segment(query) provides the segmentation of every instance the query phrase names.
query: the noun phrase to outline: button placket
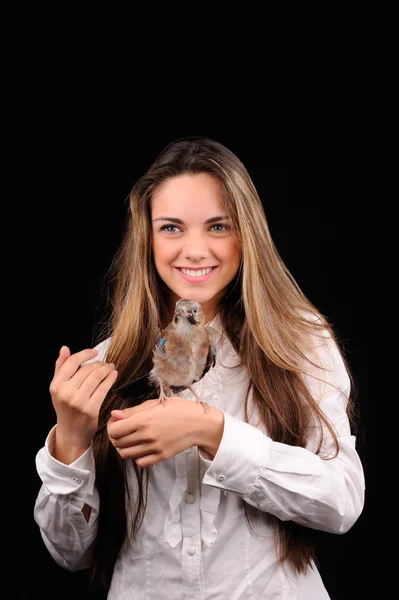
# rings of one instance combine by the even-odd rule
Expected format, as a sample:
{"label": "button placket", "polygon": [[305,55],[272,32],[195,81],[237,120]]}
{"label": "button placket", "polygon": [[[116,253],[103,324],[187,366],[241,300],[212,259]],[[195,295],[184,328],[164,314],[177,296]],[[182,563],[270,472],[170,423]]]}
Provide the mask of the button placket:
{"label": "button placket", "polygon": [[187,492],[184,498],[185,502],[181,505],[182,533],[183,537],[182,544],[182,561],[183,581],[185,592],[185,598],[193,598],[193,600],[203,600],[204,596],[204,588],[201,553],[201,522],[199,486],[199,461],[198,448],[193,446],[192,453],[188,456],[187,471]]}

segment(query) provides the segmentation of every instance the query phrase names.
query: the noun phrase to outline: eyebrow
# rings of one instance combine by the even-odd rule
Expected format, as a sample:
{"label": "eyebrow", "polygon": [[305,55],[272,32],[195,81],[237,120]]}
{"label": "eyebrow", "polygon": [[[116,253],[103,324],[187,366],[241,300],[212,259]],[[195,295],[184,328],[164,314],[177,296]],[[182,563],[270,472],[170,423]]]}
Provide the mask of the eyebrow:
{"label": "eyebrow", "polygon": [[[167,221],[179,224],[184,224],[184,221],[178,218],[165,216],[160,216],[153,220],[153,222],[160,221]],[[230,217],[226,215],[221,215],[219,216],[212,217],[204,221],[205,225],[206,224],[214,223],[223,220],[230,220]]]}

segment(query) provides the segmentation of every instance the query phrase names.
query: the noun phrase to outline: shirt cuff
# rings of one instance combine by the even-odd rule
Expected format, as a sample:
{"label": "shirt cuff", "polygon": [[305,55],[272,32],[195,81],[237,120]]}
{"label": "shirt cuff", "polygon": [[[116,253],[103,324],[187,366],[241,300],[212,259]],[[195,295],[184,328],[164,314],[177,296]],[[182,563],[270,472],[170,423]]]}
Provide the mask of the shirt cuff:
{"label": "shirt cuff", "polygon": [[39,451],[36,456],[36,465],[39,476],[51,493],[64,495],[73,493],[82,494],[85,496],[89,496],[93,495],[95,480],[95,465],[93,453],[90,446],[83,455],[69,465],[60,462],[52,456],[55,440],[55,432],[56,426],[54,426],[49,433],[46,439],[45,444]]}
{"label": "shirt cuff", "polygon": [[209,467],[205,473],[201,483],[236,493],[242,496],[249,496],[253,490],[261,467],[269,457],[272,440],[265,435],[261,430],[224,412],[224,430],[221,442],[213,461],[208,461],[201,457],[203,467],[209,463]]}

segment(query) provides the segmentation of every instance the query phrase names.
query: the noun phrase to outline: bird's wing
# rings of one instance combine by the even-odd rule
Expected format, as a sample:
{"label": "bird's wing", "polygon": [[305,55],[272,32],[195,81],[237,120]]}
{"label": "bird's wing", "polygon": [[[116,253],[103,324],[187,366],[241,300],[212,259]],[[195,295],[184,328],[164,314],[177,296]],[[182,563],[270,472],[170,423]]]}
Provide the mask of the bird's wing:
{"label": "bird's wing", "polygon": [[177,359],[181,355],[187,352],[187,348],[190,343],[190,339],[185,336],[183,336],[173,328],[167,328],[163,331],[162,335],[156,343],[155,348],[155,353],[163,357],[170,359]]}
{"label": "bird's wing", "polygon": [[208,352],[204,369],[202,373],[201,378],[205,376],[205,375],[210,369],[210,368],[215,366],[216,362],[216,348],[213,346],[209,345]]}
{"label": "bird's wing", "polygon": [[211,350],[213,359],[212,360],[212,365],[210,366],[214,367],[216,363],[216,348],[215,346],[211,346]]}
{"label": "bird's wing", "polygon": [[167,341],[167,337],[161,337],[158,341],[156,345],[158,349],[159,350],[165,350],[165,345]]}

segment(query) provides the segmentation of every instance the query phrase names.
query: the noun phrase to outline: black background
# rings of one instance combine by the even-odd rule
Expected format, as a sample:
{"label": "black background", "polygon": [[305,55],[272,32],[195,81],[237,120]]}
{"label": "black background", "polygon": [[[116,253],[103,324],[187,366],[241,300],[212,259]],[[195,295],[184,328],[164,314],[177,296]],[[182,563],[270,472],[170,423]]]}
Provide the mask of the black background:
{"label": "black background", "polygon": [[[290,112],[284,102],[271,104],[267,94],[261,95],[264,105],[254,107],[247,97],[261,97],[254,89],[245,64],[236,64],[235,78],[223,71],[226,55],[220,52],[211,67],[199,61],[183,69],[181,59],[187,48],[149,58],[153,37],[120,49],[119,42],[133,40],[147,21],[138,18],[127,25],[123,16],[102,14],[49,10],[45,3],[31,7],[24,6],[3,20],[5,46],[2,52],[4,185],[7,202],[3,228],[8,240],[4,267],[6,312],[4,327],[9,329],[5,351],[9,359],[7,427],[14,452],[8,459],[13,468],[15,493],[8,498],[10,516],[17,512],[18,519],[10,518],[8,556],[16,571],[9,598],[87,598],[87,585],[85,573],[68,573],[57,566],[46,551],[33,518],[33,504],[40,485],[33,460],[55,420],[48,389],[59,347],[66,343],[74,352],[91,344],[93,327],[105,301],[100,292],[101,281],[120,240],[129,189],[167,143],[184,135],[207,135],[227,145],[245,164],[264,204],[272,236],[286,264],[309,299],[329,317],[345,345],[348,359],[357,382],[360,417],[358,448],[366,473],[367,492],[365,510],[350,532],[342,536],[327,536],[320,554],[320,569],[332,600],[347,600],[364,596],[371,586],[372,570],[368,567],[371,479],[371,410],[368,395],[365,268],[367,220],[363,204],[356,195],[357,168],[349,162],[344,140],[339,154],[330,139],[312,148],[303,132],[299,143],[290,124]],[[323,138],[317,124],[306,121],[314,139]],[[246,93],[237,101],[237,82]],[[272,74],[268,69],[263,82],[269,84]]]}

